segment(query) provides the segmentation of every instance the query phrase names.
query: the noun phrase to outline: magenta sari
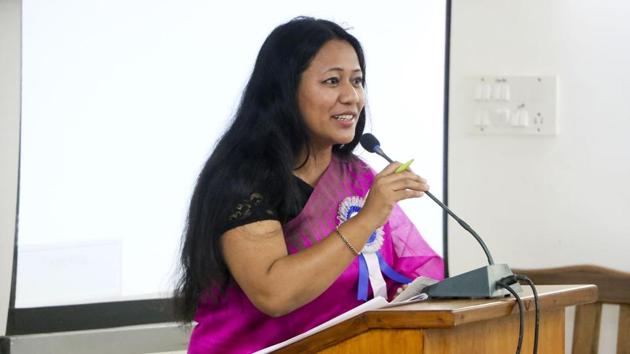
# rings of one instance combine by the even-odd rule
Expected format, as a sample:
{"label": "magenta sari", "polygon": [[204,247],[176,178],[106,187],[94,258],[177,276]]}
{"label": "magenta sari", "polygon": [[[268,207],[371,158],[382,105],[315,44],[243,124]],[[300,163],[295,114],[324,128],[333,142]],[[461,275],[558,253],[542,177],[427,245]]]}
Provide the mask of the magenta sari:
{"label": "magenta sari", "polygon": [[[360,257],[357,257],[330,287],[314,300],[286,315],[275,318],[268,316],[256,309],[241,289],[236,285],[229,287],[221,300],[216,303],[200,298],[195,318],[197,324],[191,336],[188,353],[251,353],[302,333],[363,303],[358,297]],[[348,161],[333,156],[331,163],[316,185],[302,212],[296,217],[283,226],[288,252],[292,254],[310,247],[330,235],[339,222],[338,214],[341,202],[349,196],[365,197],[374,178],[374,172],[363,162],[354,156]],[[443,279],[443,261],[430,247],[399,207],[395,207],[383,229],[382,245],[378,251],[382,260],[398,274],[410,279],[423,275],[436,279]],[[399,284],[386,276],[387,293],[391,299]],[[363,289],[369,298],[373,296],[370,287]]]}

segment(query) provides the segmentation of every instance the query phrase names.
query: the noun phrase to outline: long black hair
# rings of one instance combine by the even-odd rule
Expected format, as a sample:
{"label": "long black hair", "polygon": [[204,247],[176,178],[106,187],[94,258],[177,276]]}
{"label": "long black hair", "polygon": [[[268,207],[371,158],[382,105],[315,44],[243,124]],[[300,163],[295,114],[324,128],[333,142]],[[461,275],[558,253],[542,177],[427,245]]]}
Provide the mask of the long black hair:
{"label": "long black hair", "polygon": [[[225,224],[230,212],[228,206],[235,200],[246,200],[251,193],[264,187],[266,201],[268,205],[278,206],[279,212],[288,215],[299,208],[297,186],[291,176],[295,167],[306,161],[296,161],[300,153],[309,150],[309,135],[298,106],[297,93],[302,73],[307,69],[313,58],[325,43],[333,39],[345,40],[354,48],[365,79],[365,64],[363,52],[359,41],[338,25],[330,21],[305,17],[298,17],[274,29],[264,42],[258,54],[252,74],[246,86],[237,112],[231,125],[219,141],[200,173],[191,200],[181,251],[181,275],[175,291],[176,309],[181,320],[187,321],[193,318],[198,299],[203,294],[219,294],[229,283],[231,278],[220,247],[221,226]],[[361,111],[357,124],[354,139],[349,144],[333,146],[333,153],[343,158],[349,158],[358,143],[365,124],[365,110]]]}

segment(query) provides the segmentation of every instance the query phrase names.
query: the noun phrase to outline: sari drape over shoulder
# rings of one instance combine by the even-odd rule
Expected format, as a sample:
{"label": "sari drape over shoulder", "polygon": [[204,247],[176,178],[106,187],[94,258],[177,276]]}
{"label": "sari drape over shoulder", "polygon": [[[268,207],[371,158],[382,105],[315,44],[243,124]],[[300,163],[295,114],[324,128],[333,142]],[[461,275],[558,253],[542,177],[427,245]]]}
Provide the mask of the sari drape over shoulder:
{"label": "sari drape over shoulder", "polygon": [[[372,289],[360,284],[361,259],[365,259],[362,254],[354,260],[330,287],[314,300],[286,315],[276,318],[268,316],[256,309],[241,289],[236,285],[229,286],[219,301],[211,301],[203,296],[199,301],[195,319],[197,323],[191,337],[188,352],[193,354],[202,353],[250,353],[300,334],[359,305],[373,296]],[[330,235],[343,219],[340,212],[343,201],[350,197],[365,198],[373,181],[375,173],[365,163],[354,156],[347,160],[333,156],[330,165],[317,183],[309,199],[300,214],[283,226],[288,253],[293,254],[310,247]],[[394,273],[411,280],[421,275],[437,279],[443,279],[443,261],[430,247],[401,209],[396,205],[387,223],[383,225],[378,256]],[[401,280],[385,272],[385,292],[391,299],[399,285],[393,279]],[[369,242],[376,240],[376,232]]]}

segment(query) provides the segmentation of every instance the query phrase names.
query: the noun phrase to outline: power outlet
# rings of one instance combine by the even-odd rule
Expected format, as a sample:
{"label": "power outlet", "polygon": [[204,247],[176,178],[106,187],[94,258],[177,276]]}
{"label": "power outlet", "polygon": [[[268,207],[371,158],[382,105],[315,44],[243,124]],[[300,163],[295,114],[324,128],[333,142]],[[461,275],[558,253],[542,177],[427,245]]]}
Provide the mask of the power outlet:
{"label": "power outlet", "polygon": [[557,135],[557,78],[553,76],[482,76],[469,79],[467,87],[469,92],[471,132],[477,135]]}

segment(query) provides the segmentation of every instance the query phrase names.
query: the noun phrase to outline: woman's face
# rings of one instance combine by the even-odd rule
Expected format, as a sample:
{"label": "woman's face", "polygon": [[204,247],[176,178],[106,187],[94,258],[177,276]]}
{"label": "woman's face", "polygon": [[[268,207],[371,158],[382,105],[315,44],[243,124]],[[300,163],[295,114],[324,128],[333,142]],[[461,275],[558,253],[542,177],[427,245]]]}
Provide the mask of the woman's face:
{"label": "woman's face", "polygon": [[324,148],[331,147],[336,144],[347,144],[353,140],[357,121],[365,103],[365,98],[363,86],[363,74],[355,50],[348,42],[335,39],[327,42],[318,52],[313,59],[310,65],[302,74],[298,89],[298,103],[300,111],[309,131],[313,147]]}

